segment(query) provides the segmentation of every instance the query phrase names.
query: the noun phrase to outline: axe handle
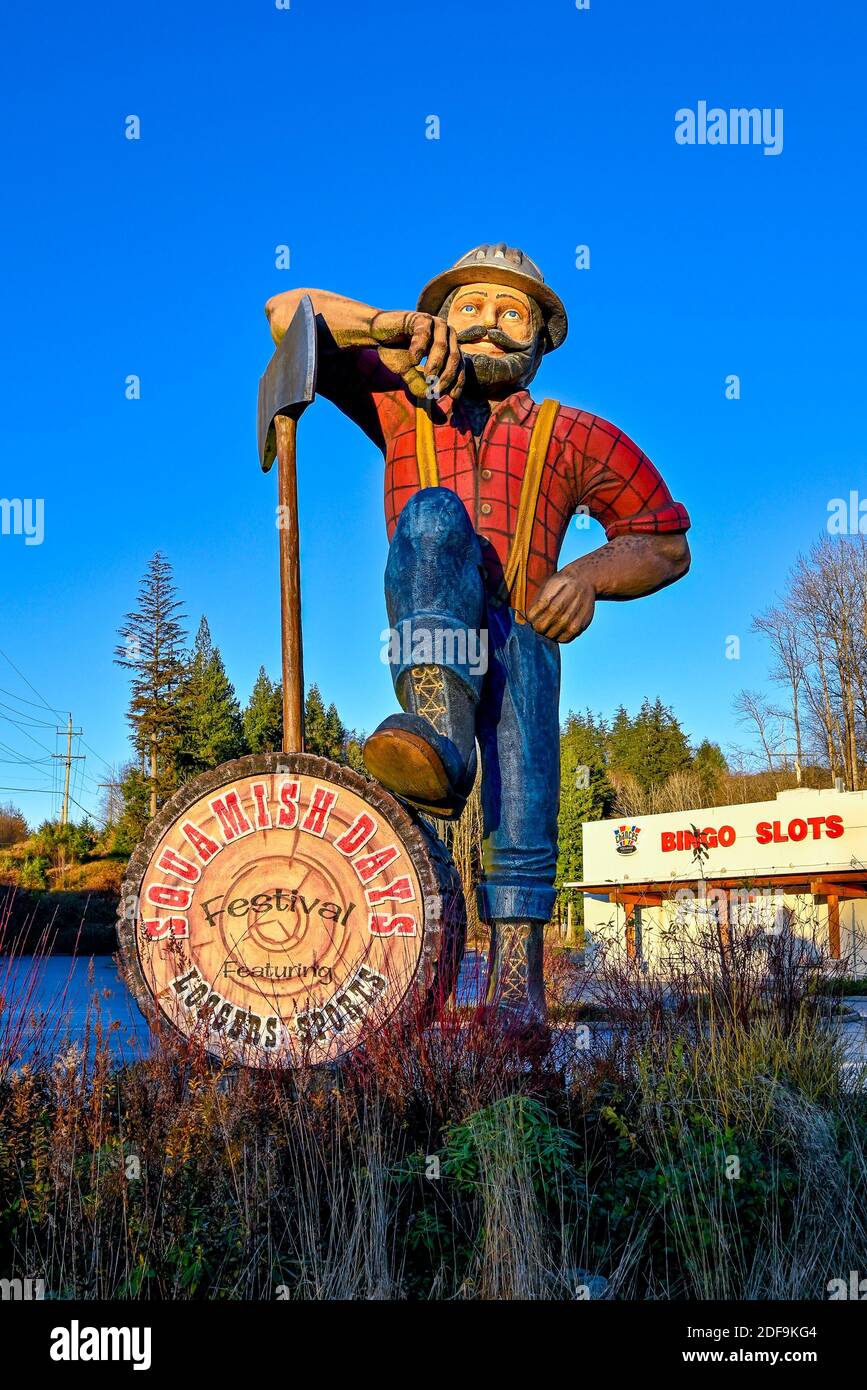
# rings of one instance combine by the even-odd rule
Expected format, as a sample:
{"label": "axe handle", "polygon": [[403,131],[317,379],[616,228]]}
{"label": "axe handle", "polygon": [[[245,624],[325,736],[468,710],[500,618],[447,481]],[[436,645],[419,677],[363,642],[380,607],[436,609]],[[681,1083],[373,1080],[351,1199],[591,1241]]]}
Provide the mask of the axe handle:
{"label": "axe handle", "polygon": [[296,460],[296,420],[284,415],[275,418],[278,477],[281,612],[283,680],[283,752],[304,752],[304,690],[301,618],[300,555]]}

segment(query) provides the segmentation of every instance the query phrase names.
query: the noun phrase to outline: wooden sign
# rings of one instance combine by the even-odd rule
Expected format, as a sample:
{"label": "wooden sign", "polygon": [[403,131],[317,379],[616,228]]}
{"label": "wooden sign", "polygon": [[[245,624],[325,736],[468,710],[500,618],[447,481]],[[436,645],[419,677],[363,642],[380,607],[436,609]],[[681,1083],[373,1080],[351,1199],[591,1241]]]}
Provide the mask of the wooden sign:
{"label": "wooden sign", "polygon": [[379,786],[350,769],[310,755],[274,753],[243,758],[193,779],[158,813],[130,862],[121,905],[121,952],[130,985],[144,1013],[197,1040],[212,1054],[255,1066],[328,1063],[355,1047],[367,1029],[378,1026],[409,1000],[430,1002],[451,992],[463,947],[465,910],[459,877],[446,851],[421,820]]}

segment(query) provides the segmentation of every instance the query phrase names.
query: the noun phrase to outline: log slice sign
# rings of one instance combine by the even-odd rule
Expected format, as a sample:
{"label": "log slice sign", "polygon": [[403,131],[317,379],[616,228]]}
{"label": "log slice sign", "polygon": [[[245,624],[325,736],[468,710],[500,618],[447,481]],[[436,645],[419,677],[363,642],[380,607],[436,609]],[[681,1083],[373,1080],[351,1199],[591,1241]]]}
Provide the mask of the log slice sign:
{"label": "log slice sign", "polygon": [[305,297],[259,384],[259,453],[264,469],[278,461],[284,708],[282,753],[262,753],[231,761],[186,783],[153,819],[130,861],[118,915],[121,956],[128,982],[142,1010],[155,1026],[162,1023],[219,1057],[251,1066],[320,1065],[338,1060],[409,1001],[428,1009],[453,989],[464,943],[465,906],[460,878],[445,847],[419,815],[372,780],[345,766],[303,752],[303,696],[297,496],[295,458],[297,419],[315,395],[316,334],[311,302]]}
{"label": "log slice sign", "polygon": [[120,932],[128,979],[143,1011],[216,1054],[247,1065],[327,1064],[355,1047],[366,1030],[384,1022],[403,1002],[429,1003],[451,992],[463,942],[463,906],[460,882],[450,860],[421,820],[371,781],[344,767],[310,755],[265,754],[236,760],[192,780],[159,812],[133,857],[125,883]]}

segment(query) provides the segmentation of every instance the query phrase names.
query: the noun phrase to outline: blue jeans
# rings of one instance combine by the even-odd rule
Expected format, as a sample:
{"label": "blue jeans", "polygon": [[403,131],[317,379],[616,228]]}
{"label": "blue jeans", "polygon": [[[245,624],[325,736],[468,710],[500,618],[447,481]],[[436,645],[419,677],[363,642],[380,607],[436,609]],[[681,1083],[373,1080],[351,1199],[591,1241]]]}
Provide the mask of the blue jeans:
{"label": "blue jeans", "polygon": [[[476,699],[476,734],[481,754],[484,878],[478,889],[479,913],[483,920],[548,920],[554,904],[559,800],[559,644],[542,636],[489,593],[481,546],[464,505],[451,489],[426,488],[413,495],[402,510],[391,542],[385,576],[388,618],[399,639],[390,667],[395,685],[405,669],[432,661],[450,669],[470,688]],[[471,659],[480,652],[480,634],[487,634],[487,663]],[[437,633],[450,635],[437,644]]]}

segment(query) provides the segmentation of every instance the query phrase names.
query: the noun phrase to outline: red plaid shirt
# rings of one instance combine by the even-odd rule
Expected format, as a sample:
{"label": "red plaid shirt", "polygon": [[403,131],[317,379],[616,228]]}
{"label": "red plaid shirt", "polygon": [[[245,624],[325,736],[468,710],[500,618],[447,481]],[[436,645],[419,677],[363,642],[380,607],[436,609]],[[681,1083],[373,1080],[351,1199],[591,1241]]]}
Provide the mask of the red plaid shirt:
{"label": "red plaid shirt", "polygon": [[[604,526],[608,540],[621,535],[684,532],[691,525],[685,506],[674,501],[656,467],[626,435],[600,417],[563,405],[557,417],[542,476],[527,565],[527,604],[529,608],[542,585],[556,571],[560,549],[571,518],[580,507]],[[493,590],[500,589],[513,535],[532,430],[539,408],[527,391],[519,391],[494,405],[478,444],[460,408],[445,395],[435,403],[432,414],[440,484],[461,497],[481,542]],[[401,379],[383,366],[374,348],[324,355],[317,388],[360,425],[385,454],[385,523],[390,540],[403,505],[420,488],[416,450],[416,401]]]}

